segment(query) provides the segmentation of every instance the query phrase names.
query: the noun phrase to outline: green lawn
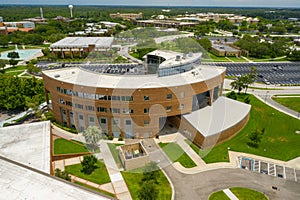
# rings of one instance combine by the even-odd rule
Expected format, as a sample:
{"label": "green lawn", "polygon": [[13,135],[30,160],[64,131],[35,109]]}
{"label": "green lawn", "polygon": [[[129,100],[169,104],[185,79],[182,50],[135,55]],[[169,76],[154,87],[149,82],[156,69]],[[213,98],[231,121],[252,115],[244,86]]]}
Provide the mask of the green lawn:
{"label": "green lawn", "polygon": [[107,143],[110,150],[116,163],[119,168],[122,168],[123,167],[120,160],[119,155],[119,149],[118,151],[117,147],[122,145],[123,144],[119,144]]}
{"label": "green lawn", "polygon": [[273,100],[283,105],[284,106],[296,111],[296,112],[300,112],[300,96],[298,97],[294,97],[280,98],[272,97]]}
{"label": "green lawn", "polygon": [[13,50],[15,49],[15,46],[9,46],[7,47],[0,47],[0,52],[3,52]]}
{"label": "green lawn", "polygon": [[81,186],[88,188],[95,191],[106,195],[111,197],[115,197],[115,195],[111,193],[97,188],[84,184],[80,182],[75,181],[74,183]]}
{"label": "green lawn", "polygon": [[188,145],[189,143],[189,146],[193,149],[196,154],[199,154],[200,152],[200,148],[187,139],[185,139],[185,141]]}
{"label": "green lawn", "polygon": [[230,61],[239,62],[248,62],[248,61],[242,58],[234,57],[228,57],[228,59],[232,60]]}
{"label": "green lawn", "polygon": [[227,196],[223,191],[220,191],[216,192],[212,194],[209,196],[209,200],[230,200],[229,196],[228,198]]}
{"label": "green lawn", "polygon": [[215,55],[209,52],[208,53],[208,57],[203,58],[202,61],[205,62],[230,62],[229,60],[224,57],[218,56]]}
{"label": "green lawn", "polygon": [[67,166],[65,167],[65,171],[68,173],[83,179],[99,184],[104,184],[110,182],[110,180],[105,164],[101,161],[99,159],[96,165],[98,167],[94,170],[92,174],[88,175],[81,172],[82,167],[80,163],[78,164]]}
{"label": "green lawn", "polygon": [[173,162],[179,162],[183,167],[187,168],[191,168],[196,166],[196,165],[193,161],[182,149],[178,144],[174,143],[159,143],[159,145],[172,161]]}
{"label": "green lawn", "polygon": [[[275,159],[286,161],[300,156],[300,135],[295,133],[295,131],[300,129],[300,121],[294,118],[280,112],[268,106],[256,98],[252,95],[249,95],[250,103],[252,106],[250,113],[250,118],[243,130],[231,139],[205,151],[201,151],[200,155],[206,163],[223,162],[229,162],[228,153],[228,146],[232,151],[243,152],[253,154]],[[258,129],[260,130],[265,128],[265,132],[259,145],[258,148],[249,147],[247,144],[249,141],[248,134]],[[243,93],[239,96],[240,100],[244,95]]]}
{"label": "green lawn", "polygon": [[253,199],[266,200],[268,199],[265,195],[257,191],[246,188],[234,187],[236,188],[230,188],[231,192],[236,195],[236,197],[240,200],[251,200]]}
{"label": "green lawn", "polygon": [[5,73],[11,72],[12,71],[16,71],[23,70],[23,71],[27,69],[27,67],[23,65],[18,66],[12,67],[5,69]]}
{"label": "green lawn", "polygon": [[[138,200],[138,191],[140,187],[143,176],[143,169],[145,168],[139,168],[134,170],[126,172],[125,171],[121,172],[124,179],[130,191],[133,200]],[[163,173],[162,171],[159,171],[158,185],[157,187],[159,191],[158,198],[160,200],[170,200],[172,195],[172,190],[170,185],[167,179]]]}
{"label": "green lawn", "polygon": [[66,154],[79,153],[88,152],[87,148],[82,144],[81,144],[78,142],[73,141],[69,141],[65,139],[61,138],[59,138],[54,141],[54,153],[55,155],[62,154]]}

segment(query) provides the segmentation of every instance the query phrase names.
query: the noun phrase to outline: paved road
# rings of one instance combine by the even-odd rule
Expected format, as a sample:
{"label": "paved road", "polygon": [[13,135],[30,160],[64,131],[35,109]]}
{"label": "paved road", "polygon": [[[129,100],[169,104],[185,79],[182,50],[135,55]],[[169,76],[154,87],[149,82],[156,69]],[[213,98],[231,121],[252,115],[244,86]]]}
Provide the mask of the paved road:
{"label": "paved road", "polygon": [[[300,199],[300,191],[299,193],[300,183],[290,181],[262,174],[255,173],[240,169],[224,169],[212,170],[191,175],[183,174],[179,172],[171,165],[167,166],[164,169],[168,176],[170,177],[175,188],[175,200],[190,199],[188,200],[208,199],[210,194],[216,191],[221,190],[232,187],[245,187],[259,191],[265,193],[270,199],[275,200],[280,199],[291,200]],[[281,190],[276,191],[271,188],[273,185],[279,188]]]}

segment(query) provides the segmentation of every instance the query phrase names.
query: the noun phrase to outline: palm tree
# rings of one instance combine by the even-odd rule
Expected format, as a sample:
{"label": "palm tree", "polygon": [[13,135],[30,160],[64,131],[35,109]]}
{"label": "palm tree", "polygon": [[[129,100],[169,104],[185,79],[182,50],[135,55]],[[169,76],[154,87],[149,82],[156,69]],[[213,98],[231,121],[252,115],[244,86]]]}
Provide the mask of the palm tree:
{"label": "palm tree", "polygon": [[85,139],[88,149],[89,149],[94,152],[95,149],[98,148],[97,142],[98,144],[99,140],[104,138],[104,135],[102,131],[96,126],[89,126],[83,133],[83,135]]}

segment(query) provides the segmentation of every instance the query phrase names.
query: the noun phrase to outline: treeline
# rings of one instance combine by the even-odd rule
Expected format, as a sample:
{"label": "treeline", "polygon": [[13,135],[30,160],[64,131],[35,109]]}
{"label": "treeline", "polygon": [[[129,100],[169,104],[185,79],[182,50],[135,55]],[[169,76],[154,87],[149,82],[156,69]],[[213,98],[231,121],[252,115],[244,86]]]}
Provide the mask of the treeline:
{"label": "treeline", "polygon": [[243,35],[245,36],[233,44],[244,50],[248,51],[250,57],[259,58],[271,57],[272,58],[283,56],[287,56],[290,52],[290,51],[288,43],[290,40],[286,38],[261,38],[257,36]]}
{"label": "treeline", "polygon": [[[177,15],[185,13],[197,13],[201,12],[208,13],[206,12],[223,13],[230,13],[249,16],[253,17],[260,16],[267,19],[285,19],[293,17],[299,17],[299,8],[287,8],[283,9],[277,8],[238,8],[234,7],[230,8],[222,7],[154,7],[124,6],[79,6],[75,5],[73,9],[73,13],[75,18],[81,18],[101,20],[107,19],[109,17],[109,13],[120,12],[143,12],[143,16],[147,18],[153,15],[158,15],[163,14],[168,16]],[[21,20],[25,18],[40,16],[40,7],[44,8],[43,9],[45,19],[46,18],[53,18],[57,16],[69,17],[70,15],[69,10],[67,5],[57,6],[51,6],[47,5],[39,6],[26,6],[6,5],[4,6],[0,6],[0,14],[4,17],[5,21],[14,21]],[[170,9],[171,11],[167,13],[162,11],[162,9]]]}
{"label": "treeline", "polygon": [[0,110],[25,110],[33,105],[38,105],[45,101],[44,90],[43,82],[35,78],[22,78],[11,76],[5,75],[0,75]]}

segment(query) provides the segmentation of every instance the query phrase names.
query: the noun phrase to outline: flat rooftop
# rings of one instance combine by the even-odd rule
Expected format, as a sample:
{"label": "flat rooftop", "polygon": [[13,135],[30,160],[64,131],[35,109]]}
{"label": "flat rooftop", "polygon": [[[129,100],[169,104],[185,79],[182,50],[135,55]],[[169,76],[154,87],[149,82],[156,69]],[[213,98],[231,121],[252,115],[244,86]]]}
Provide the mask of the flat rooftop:
{"label": "flat rooftop", "polygon": [[241,50],[239,50],[227,45],[212,45],[212,48],[217,49],[217,50],[222,52],[227,51],[235,52],[239,52]]}
{"label": "flat rooftop", "polygon": [[[185,54],[172,51],[164,50],[156,50],[154,51],[149,53],[146,55],[150,55],[162,57],[166,59],[166,60],[159,65],[160,70],[161,69],[164,68],[168,68],[173,66],[184,65],[186,64],[195,62],[196,60],[200,60],[202,55],[202,53],[193,53]],[[176,57],[179,56],[179,58],[177,61]]]}
{"label": "flat rooftop", "polygon": [[74,200],[81,200],[85,199],[100,200],[111,199],[105,197],[100,194],[96,194],[64,182],[48,175],[32,170],[23,166],[6,160],[0,157],[0,192],[2,197],[1,199],[36,199],[51,200],[55,199]]}
{"label": "flat rooftop", "polygon": [[250,111],[251,107],[249,104],[239,102],[222,96],[217,99],[211,106],[206,106],[206,107],[193,112],[192,113],[183,115],[184,118],[197,130],[205,137],[211,136],[219,133],[235,125],[245,118]]}
{"label": "flat rooftop", "polygon": [[[9,159],[33,168],[35,169],[50,174],[50,124],[49,120],[44,122],[39,122],[21,125],[0,128],[0,155]],[[7,171],[9,175],[13,172]]]}
{"label": "flat rooftop", "polygon": [[101,74],[85,70],[81,68],[76,67],[51,70],[43,71],[44,75],[60,81],[72,84],[91,87],[110,88],[130,89],[147,88],[151,88],[172,87],[195,83],[211,79],[221,75],[227,69],[223,67],[206,66],[204,65],[197,65],[193,70],[183,73],[167,76],[162,77],[158,77],[157,74],[153,75],[150,74],[146,75],[123,75]]}
{"label": "flat rooftop", "polygon": [[114,40],[114,38],[112,37],[67,37],[57,42],[50,45],[50,48],[86,48],[90,45],[95,45],[97,49],[98,48],[109,48],[112,44]]}

